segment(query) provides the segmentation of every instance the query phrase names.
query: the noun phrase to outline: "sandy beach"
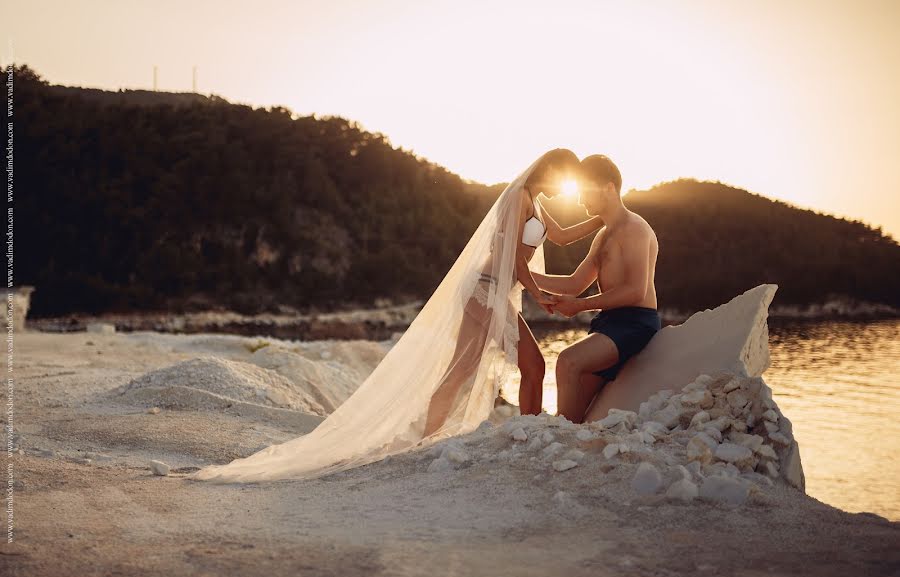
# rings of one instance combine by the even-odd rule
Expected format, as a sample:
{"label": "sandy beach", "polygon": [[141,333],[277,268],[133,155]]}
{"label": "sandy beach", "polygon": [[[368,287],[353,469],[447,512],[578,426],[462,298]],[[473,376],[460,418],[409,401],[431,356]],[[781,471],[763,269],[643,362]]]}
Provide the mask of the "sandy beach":
{"label": "sandy beach", "polygon": [[[304,343],[225,335],[102,334],[25,332],[16,335],[14,414],[14,542],[0,546],[0,565],[4,575],[523,575],[894,575],[900,567],[900,525],[870,513],[850,514],[817,501],[779,479],[752,483],[745,501],[738,505],[701,497],[688,501],[635,490],[634,474],[642,461],[658,462],[666,477],[665,460],[675,453],[663,449],[624,452],[607,459],[603,431],[538,417],[511,419],[532,433],[532,451],[509,436],[509,424],[486,425],[451,443],[464,454],[440,457],[453,466],[434,466],[440,445],[320,479],[256,484],[212,484],[183,479],[205,464],[226,462],[312,430],[322,416],[249,401],[217,406],[212,395],[164,392],[157,398],[124,393],[135,378],[194,359],[213,357],[243,364],[266,348],[300,351],[350,378],[379,360],[373,346],[387,350],[391,343],[355,342],[370,355],[346,354],[335,360],[332,342]],[[549,433],[561,450],[582,452],[577,466],[559,471],[537,441]],[[167,476],[153,475],[151,459],[172,466]],[[678,444],[670,438],[654,445]]]}

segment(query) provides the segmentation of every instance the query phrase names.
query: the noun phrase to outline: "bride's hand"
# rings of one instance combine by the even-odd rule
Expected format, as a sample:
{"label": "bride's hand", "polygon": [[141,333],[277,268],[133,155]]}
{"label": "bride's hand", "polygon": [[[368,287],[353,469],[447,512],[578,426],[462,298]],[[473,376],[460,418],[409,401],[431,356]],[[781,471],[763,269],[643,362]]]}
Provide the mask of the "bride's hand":
{"label": "bride's hand", "polygon": [[559,297],[541,290],[537,295],[532,295],[536,302],[549,314],[554,314],[553,308],[559,301]]}

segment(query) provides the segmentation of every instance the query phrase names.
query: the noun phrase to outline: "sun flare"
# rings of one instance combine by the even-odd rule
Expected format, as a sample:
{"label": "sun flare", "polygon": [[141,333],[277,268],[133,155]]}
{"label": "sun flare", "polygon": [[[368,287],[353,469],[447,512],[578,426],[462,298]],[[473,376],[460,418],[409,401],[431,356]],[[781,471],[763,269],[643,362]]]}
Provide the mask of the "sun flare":
{"label": "sun flare", "polygon": [[572,180],[567,180],[562,183],[562,191],[563,195],[569,197],[573,197],[577,195],[578,189],[578,185],[576,181]]}

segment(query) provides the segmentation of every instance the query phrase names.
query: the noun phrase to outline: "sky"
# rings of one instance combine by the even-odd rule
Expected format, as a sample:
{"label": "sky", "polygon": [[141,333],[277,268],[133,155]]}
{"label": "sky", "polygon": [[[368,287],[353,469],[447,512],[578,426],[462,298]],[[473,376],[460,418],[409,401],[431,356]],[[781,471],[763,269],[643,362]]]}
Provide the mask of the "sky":
{"label": "sky", "polygon": [[582,157],[601,152],[614,160],[623,174],[623,191],[683,177],[720,181],[806,208],[866,222],[900,238],[900,1],[759,0],[555,1],[384,0],[254,1],[91,0],[44,2],[2,0],[2,13],[13,16],[0,45],[0,63],[28,64],[52,84],[105,88],[152,88],[155,65],[158,90],[191,91],[193,66],[197,67],[197,91],[256,106],[285,106],[299,114],[340,115],[468,179],[490,184],[511,180],[547,149],[566,146]]}

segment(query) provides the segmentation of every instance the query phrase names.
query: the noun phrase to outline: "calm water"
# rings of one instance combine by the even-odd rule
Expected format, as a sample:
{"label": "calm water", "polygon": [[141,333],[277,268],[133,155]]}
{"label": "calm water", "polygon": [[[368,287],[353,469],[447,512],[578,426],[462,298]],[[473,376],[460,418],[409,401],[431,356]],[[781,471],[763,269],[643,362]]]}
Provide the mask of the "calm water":
{"label": "calm water", "polygon": [[[900,320],[857,322],[834,321],[794,322],[769,320],[771,365],[762,377],[773,390],[773,397],[783,413],[792,421],[794,434],[799,444],[808,494],[823,502],[850,512],[871,511],[893,520],[900,520],[900,362]],[[550,330],[533,327],[547,363],[543,402],[546,412],[556,413],[555,357],[562,348],[586,335],[584,330]],[[518,381],[517,376],[502,393],[511,401],[517,403]]]}

